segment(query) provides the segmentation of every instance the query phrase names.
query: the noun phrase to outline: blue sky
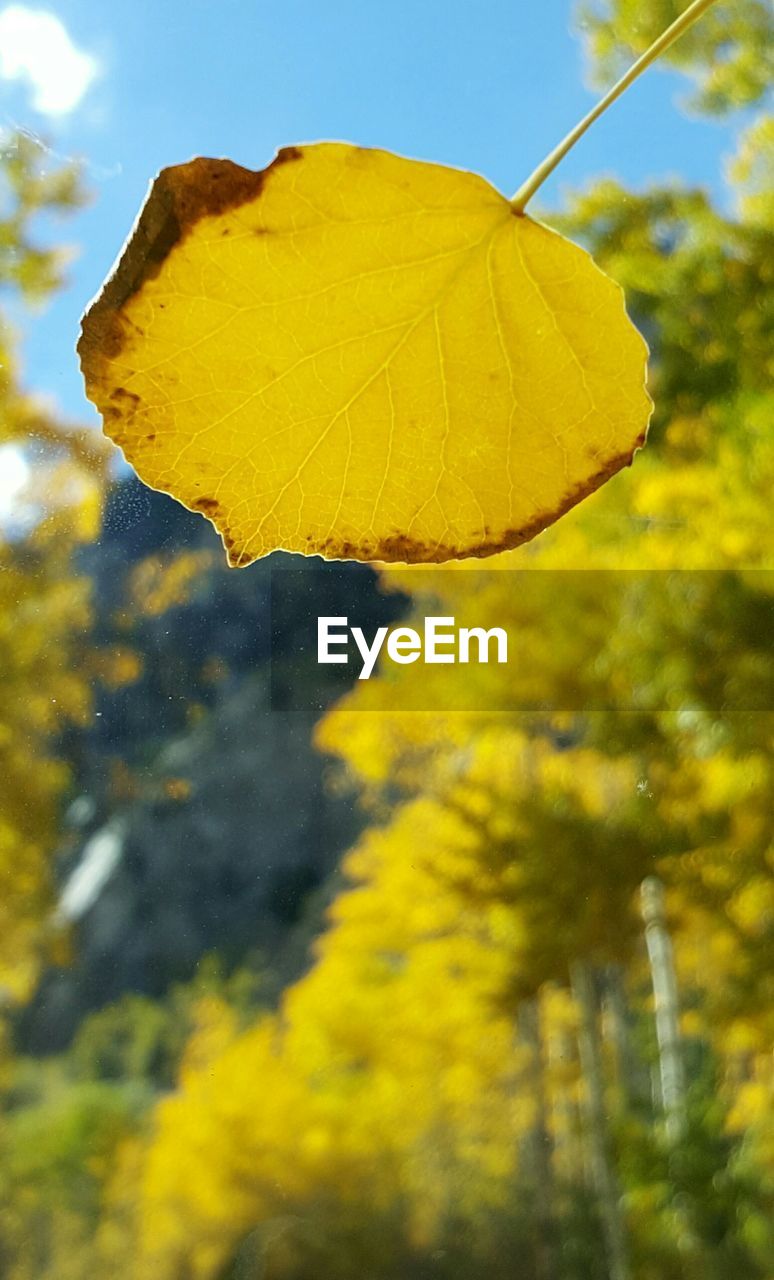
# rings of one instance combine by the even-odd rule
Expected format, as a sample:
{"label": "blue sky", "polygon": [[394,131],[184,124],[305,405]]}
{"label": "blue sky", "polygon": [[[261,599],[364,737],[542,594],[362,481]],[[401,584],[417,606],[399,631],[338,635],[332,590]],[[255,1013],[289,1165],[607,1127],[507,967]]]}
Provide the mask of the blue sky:
{"label": "blue sky", "polygon": [[[53,396],[68,417],[95,422],[96,415],[84,398],[74,350],[80,313],[99,287],[130,228],[151,177],[160,167],[201,154],[228,156],[252,168],[264,167],[279,146],[325,138],[343,139],[479,171],[509,195],[595,99],[585,81],[583,49],[568,0],[391,0],[387,3],[348,0],[285,0],[282,5],[264,0],[165,0],[158,4],[143,0],[69,0],[7,6],[0,4],[0,126],[22,125],[47,140],[55,157],[82,156],[93,203],[56,232],[79,250],[65,289],[43,313],[24,323],[23,367],[26,385]],[[723,199],[723,158],[733,149],[734,127],[691,118],[678,108],[688,85],[673,73],[651,70],[588,134],[541,192],[539,208],[557,207],[567,189],[611,173],[633,185],[675,176],[710,187]],[[14,43],[20,21],[37,58],[43,42],[25,17],[29,10],[56,17],[73,47],[52,46],[51,64],[35,72],[39,82],[24,77]]]}

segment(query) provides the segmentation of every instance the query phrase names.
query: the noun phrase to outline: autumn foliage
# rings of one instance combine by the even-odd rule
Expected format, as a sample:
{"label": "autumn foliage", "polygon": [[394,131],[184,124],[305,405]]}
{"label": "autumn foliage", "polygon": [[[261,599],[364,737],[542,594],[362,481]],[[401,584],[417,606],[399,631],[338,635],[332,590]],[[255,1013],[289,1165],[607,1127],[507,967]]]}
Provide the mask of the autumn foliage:
{"label": "autumn foliage", "polygon": [[[158,998],[130,996],[85,1020],[71,1049],[42,1065],[5,1049],[0,1082],[0,1265],[10,1280],[79,1280],[108,1273],[120,1280],[505,1280],[517,1274],[527,1280],[766,1280],[772,1265],[772,949],[773,893],[770,633],[774,590],[769,506],[774,472],[770,343],[771,203],[749,138],[737,159],[736,213],[721,213],[704,193],[675,185],[629,193],[609,180],[589,187],[556,219],[625,290],[632,317],[652,345],[651,391],[656,407],[647,451],[532,542],[484,565],[384,570],[381,588],[408,596],[408,622],[447,612],[464,625],[507,626],[519,644],[508,665],[470,668],[470,707],[449,707],[447,671],[417,682],[415,669],[393,667],[343,695],[314,726],[315,746],[331,760],[330,786],[349,789],[366,814],[364,830],[325,889],[326,909],[303,974],[274,997],[214,961]],[[1,693],[0,978],[17,1007],[32,988],[49,927],[58,805],[68,779],[57,743],[63,722],[89,718],[89,680],[138,678],[133,646],[91,653],[86,671],[71,639],[88,625],[88,588],[70,561],[91,491],[53,520],[69,537],[46,538],[47,523],[2,548],[0,656],[9,675]],[[221,568],[192,550],[167,565],[148,557],[132,576],[131,615],[161,617]],[[745,42],[699,88],[713,108],[756,97]],[[632,44],[630,5],[598,8],[595,46],[607,59]],[[10,380],[0,401],[3,431],[23,403]],[[183,783],[167,801],[188,803]]]}

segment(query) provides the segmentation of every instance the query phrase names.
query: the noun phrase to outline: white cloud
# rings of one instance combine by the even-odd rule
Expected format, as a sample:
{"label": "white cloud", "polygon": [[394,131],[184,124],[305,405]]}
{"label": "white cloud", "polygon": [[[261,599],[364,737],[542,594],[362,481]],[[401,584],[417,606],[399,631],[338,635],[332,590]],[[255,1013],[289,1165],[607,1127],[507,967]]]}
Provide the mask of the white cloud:
{"label": "white cloud", "polygon": [[76,108],[98,73],[99,67],[97,60],[74,44],[61,20],[50,12],[15,4],[0,10],[0,78],[27,80],[32,92],[32,106],[40,113],[51,116],[65,115]]}

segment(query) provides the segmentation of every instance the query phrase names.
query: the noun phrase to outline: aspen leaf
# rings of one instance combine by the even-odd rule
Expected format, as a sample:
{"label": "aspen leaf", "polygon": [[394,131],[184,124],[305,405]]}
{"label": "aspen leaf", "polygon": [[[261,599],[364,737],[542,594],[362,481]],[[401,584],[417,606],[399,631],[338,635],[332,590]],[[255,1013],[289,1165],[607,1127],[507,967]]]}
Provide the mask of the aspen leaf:
{"label": "aspen leaf", "polygon": [[244,565],[277,548],[344,559],[422,562],[493,554],[529,540],[631,460],[644,438],[652,405],[645,389],[646,346],[626,315],[621,289],[597,268],[585,251],[515,209],[507,199],[474,174],[342,144],[320,144],[282,150],[267,169],[255,173],[225,160],[198,159],[160,172],[117,267],[85,318],[79,348],[89,396],[103,415],[106,430],[146,482],[207,516],[221,533],[232,565]]}

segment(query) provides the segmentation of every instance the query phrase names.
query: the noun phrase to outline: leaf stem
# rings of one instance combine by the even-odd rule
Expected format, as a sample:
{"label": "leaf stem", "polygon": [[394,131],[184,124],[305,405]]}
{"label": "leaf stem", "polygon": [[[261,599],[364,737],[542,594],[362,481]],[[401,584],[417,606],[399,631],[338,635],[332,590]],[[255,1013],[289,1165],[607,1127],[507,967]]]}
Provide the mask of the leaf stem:
{"label": "leaf stem", "polygon": [[584,118],[579,122],[541,163],[516,192],[510,203],[516,213],[523,213],[529,201],[565,156],[590,127],[625,90],[707,10],[714,0],[693,0],[686,10],[663,32]]}

